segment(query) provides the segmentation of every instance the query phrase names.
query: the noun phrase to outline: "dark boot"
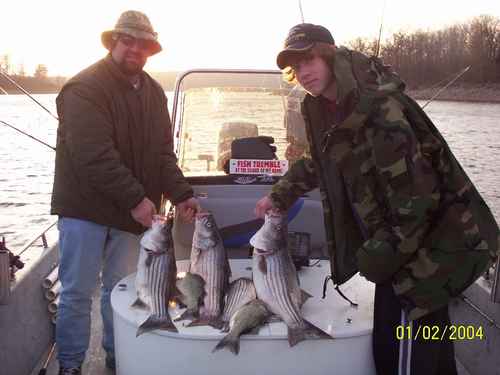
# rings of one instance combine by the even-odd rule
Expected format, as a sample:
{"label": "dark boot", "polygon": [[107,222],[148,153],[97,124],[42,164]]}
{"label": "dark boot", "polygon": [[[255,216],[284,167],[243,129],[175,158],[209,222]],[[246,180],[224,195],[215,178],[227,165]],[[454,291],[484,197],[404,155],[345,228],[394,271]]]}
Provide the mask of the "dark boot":
{"label": "dark boot", "polygon": [[60,367],[59,371],[59,375],[81,375],[81,366],[77,367],[68,368]]}

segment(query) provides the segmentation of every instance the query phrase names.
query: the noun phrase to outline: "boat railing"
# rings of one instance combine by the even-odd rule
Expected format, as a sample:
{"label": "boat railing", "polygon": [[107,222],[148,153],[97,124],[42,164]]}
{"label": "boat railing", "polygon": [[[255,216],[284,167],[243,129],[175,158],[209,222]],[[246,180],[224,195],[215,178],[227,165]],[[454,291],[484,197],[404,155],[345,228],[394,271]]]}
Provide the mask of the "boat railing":
{"label": "boat railing", "polygon": [[49,246],[46,235],[49,230],[54,227],[57,222],[57,220],[50,225],[28,242],[21,251],[15,253],[7,248],[5,244],[5,238],[0,243],[0,305],[8,304],[10,298],[12,285],[12,281],[15,280],[15,272],[25,267],[24,264],[20,257],[38,241],[41,240],[42,244],[44,250],[49,248]]}
{"label": "boat railing", "polygon": [[37,240],[41,239],[43,248],[46,249],[49,247],[48,244],[46,234],[49,230],[57,224],[57,220],[56,220],[39,234],[35,237],[17,254],[15,255],[20,256],[25,252],[37,242]]}

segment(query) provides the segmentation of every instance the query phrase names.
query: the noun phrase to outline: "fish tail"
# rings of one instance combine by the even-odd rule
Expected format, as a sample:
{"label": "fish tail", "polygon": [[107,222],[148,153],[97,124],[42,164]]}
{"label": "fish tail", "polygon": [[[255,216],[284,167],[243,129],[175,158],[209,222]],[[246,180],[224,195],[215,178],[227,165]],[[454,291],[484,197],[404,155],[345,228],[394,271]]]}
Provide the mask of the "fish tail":
{"label": "fish tail", "polygon": [[213,348],[212,352],[225,348],[229,349],[233,354],[237,355],[239,354],[240,346],[240,341],[238,336],[234,336],[230,334],[229,334],[219,341],[219,343]]}
{"label": "fish tail", "polygon": [[144,333],[158,329],[163,330],[174,332],[178,332],[169,315],[160,317],[156,315],[150,315],[147,320],[142,323],[138,328],[136,333],[136,337]]}
{"label": "fish tail", "polygon": [[288,340],[290,347],[294,346],[298,343],[306,339],[305,331],[304,327],[298,327],[294,328],[288,327]]}
{"label": "fish tail", "polygon": [[319,328],[314,325],[310,322],[304,319],[304,322],[306,326],[304,333],[305,334],[307,339],[311,338],[318,339],[318,338],[325,339],[333,339],[332,333],[329,334],[323,331]]}
{"label": "fish tail", "polygon": [[144,302],[138,297],[133,303],[131,306],[132,308],[136,308],[145,309],[148,307],[146,303]]}
{"label": "fish tail", "polygon": [[174,319],[174,321],[187,320],[194,320],[198,318],[198,311],[195,309],[186,309],[181,315]]}

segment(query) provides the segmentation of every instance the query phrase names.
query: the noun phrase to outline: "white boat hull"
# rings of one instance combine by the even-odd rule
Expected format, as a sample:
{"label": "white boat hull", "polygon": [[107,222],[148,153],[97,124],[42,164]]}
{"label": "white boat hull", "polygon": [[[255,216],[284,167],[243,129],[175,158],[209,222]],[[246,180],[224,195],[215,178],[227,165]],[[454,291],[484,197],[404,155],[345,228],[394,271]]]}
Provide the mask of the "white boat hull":
{"label": "white boat hull", "polygon": [[[303,315],[312,322],[317,321],[333,335],[334,339],[313,339],[304,341],[291,348],[288,343],[286,326],[280,322],[267,324],[257,334],[241,336],[240,355],[236,356],[225,349],[212,353],[212,349],[224,335],[210,327],[184,327],[182,322],[175,323],[180,333],[155,331],[136,337],[137,326],[147,317],[148,312],[129,308],[135,298],[134,274],[119,282],[128,286],[125,292],[116,287],[111,296],[114,314],[115,346],[118,375],[125,375],[142,373],[152,375],[173,372],[180,374],[262,374],[302,374],[371,375],[375,373],[372,351],[373,285],[357,275],[343,286],[342,290],[359,304],[359,308],[353,308],[330,287],[327,299],[321,299],[323,281],[329,270],[328,261],[321,261],[319,265],[300,271],[301,287],[313,295],[302,308]],[[249,259],[230,260],[233,278],[251,275]],[[179,261],[178,266],[180,271],[186,269],[188,261]],[[179,315],[181,309],[169,309],[173,316]]]}

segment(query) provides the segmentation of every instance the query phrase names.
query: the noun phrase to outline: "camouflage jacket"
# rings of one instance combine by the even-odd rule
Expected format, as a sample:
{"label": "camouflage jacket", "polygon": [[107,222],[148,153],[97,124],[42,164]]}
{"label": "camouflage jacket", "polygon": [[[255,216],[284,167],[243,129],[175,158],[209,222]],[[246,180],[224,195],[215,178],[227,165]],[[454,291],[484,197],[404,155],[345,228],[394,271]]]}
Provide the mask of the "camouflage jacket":
{"label": "camouflage jacket", "polygon": [[450,298],[458,295],[478,278],[498,255],[498,226],[487,206],[449,149],[442,136],[415,101],[405,95],[403,82],[378,60],[340,47],[330,65],[337,81],[338,104],[348,112],[343,120],[336,122],[330,118],[321,99],[307,95],[302,104],[311,155],[296,162],[289,171],[273,188],[271,195],[274,205],[280,209],[287,209],[301,195],[319,186],[322,194],[333,280],[340,285],[358,271],[369,280],[376,283],[391,282],[410,319],[415,319],[447,304]]}

